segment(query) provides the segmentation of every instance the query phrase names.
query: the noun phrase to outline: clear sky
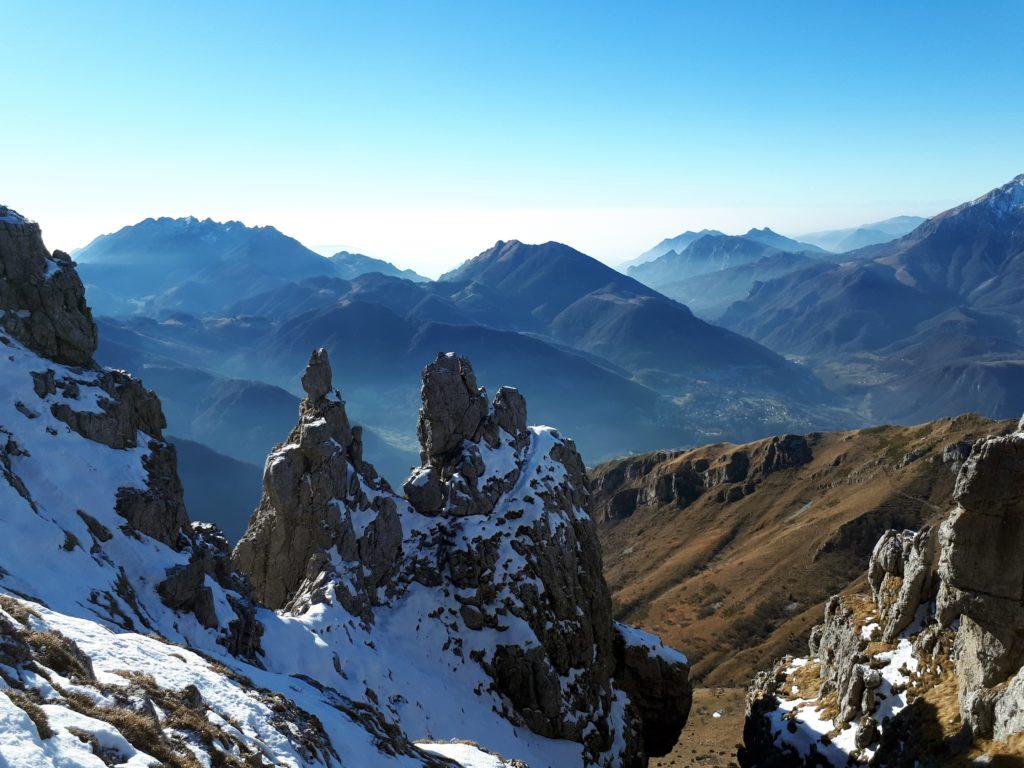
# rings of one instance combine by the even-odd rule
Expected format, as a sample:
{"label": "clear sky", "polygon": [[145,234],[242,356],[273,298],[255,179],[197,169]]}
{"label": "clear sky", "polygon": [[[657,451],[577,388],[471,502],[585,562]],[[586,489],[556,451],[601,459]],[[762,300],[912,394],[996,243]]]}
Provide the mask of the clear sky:
{"label": "clear sky", "polygon": [[273,225],[309,245],[353,248],[434,275],[502,239],[561,240],[612,263],[633,256],[664,237],[689,228],[716,227],[730,232],[767,225],[790,234],[911,213],[926,215],[982,193],[1024,170],[1024,2],[681,2],[659,3],[552,2],[60,3],[8,1],[3,10],[0,200],[41,222],[49,246],[67,250],[147,216],[190,215]]}

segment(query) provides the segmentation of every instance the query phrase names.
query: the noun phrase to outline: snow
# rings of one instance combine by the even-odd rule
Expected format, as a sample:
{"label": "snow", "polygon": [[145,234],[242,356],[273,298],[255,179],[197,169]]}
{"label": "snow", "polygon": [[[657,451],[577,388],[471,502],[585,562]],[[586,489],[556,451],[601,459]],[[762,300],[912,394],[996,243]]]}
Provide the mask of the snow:
{"label": "snow", "polygon": [[645,648],[653,657],[658,658],[670,664],[683,664],[688,665],[688,659],[682,652],[664,645],[657,636],[640,629],[617,622],[615,622],[615,628],[623,638],[626,646],[637,646]]}
{"label": "snow", "polygon": [[30,223],[28,219],[12,209],[8,208],[4,206],[0,206],[0,223],[19,225],[24,225]]}
{"label": "snow", "polygon": [[1001,214],[1009,213],[1024,206],[1024,174],[1021,174],[1006,184],[972,201],[968,206],[983,205],[988,207]]}
{"label": "snow", "polygon": [[[860,760],[867,761],[873,756],[872,748],[858,749],[855,742],[857,727],[848,723],[838,734],[832,735],[836,727],[834,722],[821,716],[817,699],[803,699],[798,696],[791,699],[779,698],[777,709],[768,713],[770,725],[777,741],[791,746],[805,758],[813,748],[833,766],[846,766],[850,756],[855,753]],[[910,630],[906,630],[893,650],[876,654],[873,658],[875,662],[884,662],[884,666],[876,666],[883,680],[876,691],[876,707],[871,716],[884,732],[886,719],[893,717],[908,705],[905,691],[912,675],[918,668],[918,662],[914,654]],[[809,659],[793,659],[786,671],[787,676],[808,663]],[[861,628],[861,638],[868,639],[878,624],[871,624]],[[789,732],[790,722],[796,726],[795,732]],[[798,694],[797,687],[793,686],[792,693]]]}
{"label": "snow", "polygon": [[508,768],[510,765],[497,756],[487,752],[482,751],[474,745],[465,743],[416,742],[416,745],[425,751],[440,755],[455,761],[465,768]]}

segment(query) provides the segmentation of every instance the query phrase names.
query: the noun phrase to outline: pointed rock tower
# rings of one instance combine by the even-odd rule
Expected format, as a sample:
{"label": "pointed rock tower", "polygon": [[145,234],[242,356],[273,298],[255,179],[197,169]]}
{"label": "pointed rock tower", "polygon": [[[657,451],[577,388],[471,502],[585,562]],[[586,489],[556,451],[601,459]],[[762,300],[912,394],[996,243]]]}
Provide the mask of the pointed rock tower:
{"label": "pointed rock tower", "polygon": [[319,591],[343,568],[342,563],[361,563],[365,567],[351,567],[350,589],[339,589],[339,596],[352,612],[364,615],[372,601],[371,595],[382,582],[401,549],[402,531],[391,488],[362,457],[362,427],[351,427],[340,395],[332,386],[332,372],[326,349],[314,350],[301,380],[307,396],[301,403],[299,422],[284,442],[269,455],[264,470],[262,499],[232,556],[235,566],[248,577],[255,597],[267,607],[298,610],[323,597]]}

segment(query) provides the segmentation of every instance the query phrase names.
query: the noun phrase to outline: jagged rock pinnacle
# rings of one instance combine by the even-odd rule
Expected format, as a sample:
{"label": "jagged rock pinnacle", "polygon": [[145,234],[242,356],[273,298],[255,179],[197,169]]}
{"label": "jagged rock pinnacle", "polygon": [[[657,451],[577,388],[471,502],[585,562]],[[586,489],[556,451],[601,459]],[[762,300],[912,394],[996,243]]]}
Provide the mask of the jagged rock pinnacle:
{"label": "jagged rock pinnacle", "polygon": [[332,372],[327,351],[323,347],[312,351],[309,361],[301,379],[301,384],[309,399],[313,401],[317,401],[325,397],[332,389]]}
{"label": "jagged rock pinnacle", "polygon": [[485,391],[478,387],[474,372],[468,360],[453,353],[439,353],[436,359],[425,368],[422,375],[421,399],[423,403],[420,413],[417,431],[421,447],[421,457],[424,463],[434,463],[454,451],[464,440],[476,438],[488,411]]}

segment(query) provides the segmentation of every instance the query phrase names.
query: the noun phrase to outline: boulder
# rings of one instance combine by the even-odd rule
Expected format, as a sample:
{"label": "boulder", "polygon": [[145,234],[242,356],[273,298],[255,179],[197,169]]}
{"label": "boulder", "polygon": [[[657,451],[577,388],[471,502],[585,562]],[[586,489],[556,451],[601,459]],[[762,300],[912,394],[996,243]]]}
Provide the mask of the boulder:
{"label": "boulder", "polygon": [[647,754],[655,756],[665,755],[673,749],[687,721],[692,699],[688,662],[682,654],[662,647],[657,638],[642,631],[616,622],[614,635],[616,666],[614,676],[617,685],[629,695],[630,703],[637,709],[642,726],[643,747]]}
{"label": "boulder", "polygon": [[326,349],[320,348],[312,352],[306,368],[301,378],[301,384],[309,399],[315,402],[320,400],[330,393],[332,386],[332,373]]}

